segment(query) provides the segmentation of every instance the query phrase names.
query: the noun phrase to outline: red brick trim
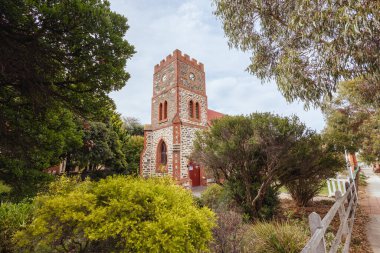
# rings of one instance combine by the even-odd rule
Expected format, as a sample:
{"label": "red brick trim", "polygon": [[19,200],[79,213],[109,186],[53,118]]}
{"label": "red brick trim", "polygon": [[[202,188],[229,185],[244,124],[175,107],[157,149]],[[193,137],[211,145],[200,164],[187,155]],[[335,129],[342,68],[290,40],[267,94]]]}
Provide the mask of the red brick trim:
{"label": "red brick trim", "polygon": [[205,126],[202,126],[191,123],[186,122],[182,122],[182,125],[186,126],[195,127],[202,129],[206,129],[209,127]]}
{"label": "red brick trim", "polygon": [[176,60],[179,60],[186,63],[186,64],[190,65],[196,69],[200,71],[204,72],[204,65],[196,60],[194,58],[190,59],[190,57],[186,54],[182,55],[182,53],[180,50],[176,49],[177,50],[174,50],[173,54],[168,55],[165,59],[161,60],[161,62],[154,67],[154,73],[156,73],[160,71],[166,67],[171,63]]}

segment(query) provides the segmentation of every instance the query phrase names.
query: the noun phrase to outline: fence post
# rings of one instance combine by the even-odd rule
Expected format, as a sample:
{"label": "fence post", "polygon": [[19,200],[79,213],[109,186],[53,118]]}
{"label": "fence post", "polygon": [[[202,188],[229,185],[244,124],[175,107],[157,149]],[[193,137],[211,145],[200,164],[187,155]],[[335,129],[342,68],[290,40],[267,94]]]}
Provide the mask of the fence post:
{"label": "fence post", "polygon": [[[340,223],[343,224],[345,223],[345,211],[344,200],[338,210],[339,217],[340,219]],[[348,232],[348,223],[346,223],[343,228],[342,233],[342,234],[344,241],[346,237]],[[335,198],[337,202],[341,197],[342,199],[342,193],[338,191],[337,191],[335,195]]]}
{"label": "fence post", "polygon": [[[347,203],[351,203],[350,202],[352,195],[352,191],[350,191],[347,196]],[[347,181],[345,184],[346,191],[349,189],[350,185],[349,181],[348,183]]]}
{"label": "fence post", "polygon": [[332,194],[330,183],[330,180],[328,179],[326,180],[328,191],[328,196],[329,198]]}
{"label": "fence post", "polygon": [[[341,183],[339,178],[338,175],[336,179],[337,181],[337,187],[338,189],[337,190],[341,192],[342,192],[341,185]],[[335,191],[334,194],[335,196]]]}
{"label": "fence post", "polygon": [[[322,224],[320,216],[317,213],[313,212],[309,215],[308,220],[309,218],[309,225],[311,232],[311,237],[317,230],[322,228]],[[326,247],[324,235],[321,241],[318,244],[316,248],[315,253],[326,253]]]}
{"label": "fence post", "polygon": [[361,169],[359,168],[356,174],[355,181],[356,190],[358,193],[359,187],[359,183],[360,173]]}
{"label": "fence post", "polygon": [[333,195],[332,193],[333,197],[336,191],[335,180],[335,179],[331,179],[332,187],[333,191]]}

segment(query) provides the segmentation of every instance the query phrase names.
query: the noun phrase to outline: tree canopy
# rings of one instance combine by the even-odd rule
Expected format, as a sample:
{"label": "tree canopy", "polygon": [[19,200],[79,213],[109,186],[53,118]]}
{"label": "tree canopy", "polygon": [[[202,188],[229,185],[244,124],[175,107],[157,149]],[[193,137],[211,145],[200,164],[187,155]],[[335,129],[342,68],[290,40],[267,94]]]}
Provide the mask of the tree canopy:
{"label": "tree canopy", "polygon": [[199,133],[194,143],[194,149],[193,156],[194,160],[201,162],[219,182],[229,187],[236,202],[240,204],[248,214],[254,217],[266,216],[270,206],[275,202],[275,196],[282,185],[303,178],[320,173],[319,169],[331,171],[330,175],[340,169],[341,164],[334,151],[330,149],[324,149],[318,135],[306,127],[296,116],[290,117],[282,117],[268,113],[254,113],[248,116],[226,116],[213,122],[212,127],[207,131]]}
{"label": "tree canopy", "polygon": [[[16,181],[33,174],[37,177],[38,171],[57,164],[68,152],[83,147],[83,138],[87,133],[83,126],[89,122],[101,122],[106,124],[110,114],[114,113],[115,106],[108,94],[112,91],[121,89],[129,78],[129,74],[125,69],[126,62],[136,52],[124,37],[129,27],[125,17],[110,10],[110,3],[105,0],[66,1],[52,0],[18,0],[12,1],[0,0],[0,161],[0,177],[7,177],[7,183]],[[25,172],[25,170],[36,170],[33,172]],[[22,185],[19,181],[17,185]]]}
{"label": "tree canopy", "polygon": [[282,94],[289,100],[299,99],[318,106],[323,100],[334,92],[339,81],[360,77],[366,79],[368,87],[374,97],[380,98],[380,44],[378,40],[380,36],[380,1],[366,0],[349,0],[345,1],[337,0],[322,1],[302,0],[214,0],[216,7],[215,14],[222,22],[225,33],[229,40],[229,45],[252,54],[251,63],[247,70],[263,80],[275,80]]}
{"label": "tree canopy", "polygon": [[[109,92],[122,88],[130,76],[124,69],[126,62],[134,53],[134,48],[123,38],[128,28],[126,18],[111,11],[108,2],[99,0],[73,1],[57,1],[53,0],[39,1],[1,1],[0,35],[2,39],[0,45],[1,58],[0,87],[0,149],[2,154],[13,151],[12,149],[21,145],[30,145],[26,138],[30,133],[20,138],[12,138],[15,134],[22,130],[26,131],[32,127],[22,126],[20,119],[42,127],[49,117],[48,112],[64,108],[81,117],[92,118],[103,116],[114,106],[112,101],[108,96]],[[38,123],[35,121],[41,118]]]}
{"label": "tree canopy", "polygon": [[344,82],[339,84],[336,96],[330,101],[324,104],[323,111],[327,122],[324,133],[329,140],[341,150],[346,149],[350,152],[356,152],[360,151],[362,160],[370,163],[375,162],[380,156],[380,107],[378,107],[379,101],[368,99],[368,93],[362,92],[366,85],[366,81],[360,78]]}
{"label": "tree canopy", "polygon": [[124,124],[124,126],[128,133],[133,136],[144,136],[144,126],[140,123],[138,119],[133,117],[125,117],[123,118]]}

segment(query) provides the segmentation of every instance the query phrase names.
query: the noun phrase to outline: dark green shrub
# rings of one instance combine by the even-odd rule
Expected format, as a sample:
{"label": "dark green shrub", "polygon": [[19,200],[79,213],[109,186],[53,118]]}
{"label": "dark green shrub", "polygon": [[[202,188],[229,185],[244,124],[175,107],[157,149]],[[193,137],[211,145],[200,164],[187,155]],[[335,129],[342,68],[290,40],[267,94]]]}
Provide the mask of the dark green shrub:
{"label": "dark green shrub", "polygon": [[228,189],[220,185],[216,184],[211,184],[213,185],[208,186],[206,190],[202,193],[200,201],[201,201],[202,205],[206,206],[214,210],[222,210],[227,209],[233,205],[233,202],[230,196],[229,197]]}
{"label": "dark green shrub", "polygon": [[318,194],[323,187],[325,180],[325,179],[317,177],[319,176],[317,175],[307,178],[296,180],[286,185],[286,187],[295,202],[300,206],[307,206],[310,201]]}
{"label": "dark green shrub", "polygon": [[[261,200],[260,204],[260,208],[257,212],[256,217],[252,216],[251,207],[252,209],[251,203],[245,198],[247,197],[246,193],[246,189],[238,182],[237,182],[231,180],[226,184],[225,188],[229,195],[234,200],[238,203],[240,203],[239,207],[245,214],[249,216],[249,218],[268,219],[272,218],[276,211],[279,205],[278,192],[271,187],[268,187]],[[252,195],[257,195],[259,187],[259,184],[256,183],[251,185],[250,189],[249,189]]]}

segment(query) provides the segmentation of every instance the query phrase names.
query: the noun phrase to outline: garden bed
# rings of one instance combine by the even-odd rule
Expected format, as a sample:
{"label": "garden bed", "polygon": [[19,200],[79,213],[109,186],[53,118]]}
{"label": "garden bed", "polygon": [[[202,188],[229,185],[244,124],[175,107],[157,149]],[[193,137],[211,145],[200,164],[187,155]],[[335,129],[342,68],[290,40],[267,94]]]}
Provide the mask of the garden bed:
{"label": "garden bed", "polygon": [[[308,225],[308,215],[313,212],[317,213],[323,218],[327,213],[333,204],[335,200],[321,200],[312,202],[309,207],[297,207],[293,200],[289,199],[282,199],[280,207],[276,215],[275,219],[281,221],[294,221],[302,224],[307,227]],[[372,253],[372,251],[366,235],[366,225],[368,221],[368,214],[360,208],[360,205],[358,205],[355,217],[355,222],[353,228],[353,232],[351,241],[350,252],[361,253]],[[338,215],[336,215],[327,231],[326,239],[327,243],[333,239],[339,227],[339,219]],[[363,194],[360,190],[359,195]]]}

